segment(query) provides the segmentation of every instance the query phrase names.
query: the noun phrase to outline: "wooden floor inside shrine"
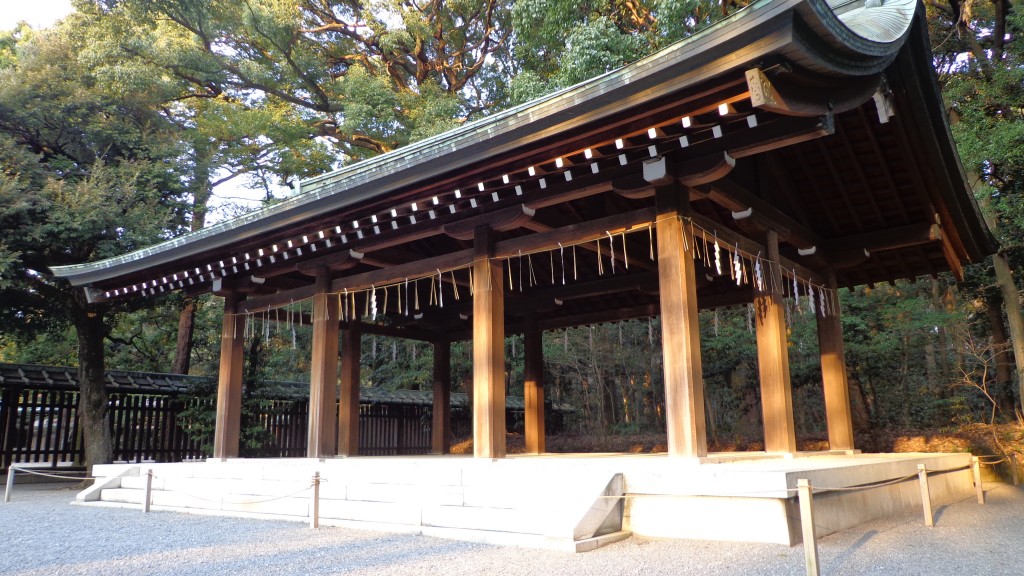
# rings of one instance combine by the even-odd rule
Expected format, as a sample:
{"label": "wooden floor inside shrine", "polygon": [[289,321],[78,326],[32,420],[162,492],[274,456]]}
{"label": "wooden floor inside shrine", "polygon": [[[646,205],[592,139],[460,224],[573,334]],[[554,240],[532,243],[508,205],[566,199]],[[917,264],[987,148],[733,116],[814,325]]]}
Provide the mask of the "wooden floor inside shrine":
{"label": "wooden floor inside shrine", "polygon": [[637,534],[658,537],[796,544],[801,540],[796,490],[798,479],[808,479],[815,488],[815,518],[819,536],[921,506],[917,465],[927,466],[933,507],[973,495],[970,454],[887,454],[809,453],[781,456],[758,453],[719,453],[700,460],[673,458],[660,454],[520,455],[494,460],[457,456],[357,457],[326,459],[246,459],[168,464],[118,464],[95,466],[96,484],[78,495],[75,502],[82,505],[142,507],[147,480],[152,483],[151,509],[308,522],[314,509],[312,479],[318,472],[320,481],[316,505],[319,524],[425,535],[498,544],[585,551]]}

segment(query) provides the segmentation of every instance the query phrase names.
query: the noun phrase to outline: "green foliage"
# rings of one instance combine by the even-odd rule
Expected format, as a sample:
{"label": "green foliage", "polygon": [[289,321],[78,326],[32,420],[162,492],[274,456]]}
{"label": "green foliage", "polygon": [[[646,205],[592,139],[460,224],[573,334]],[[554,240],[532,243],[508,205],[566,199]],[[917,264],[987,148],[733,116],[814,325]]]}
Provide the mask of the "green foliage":
{"label": "green foliage", "polygon": [[490,72],[505,57],[509,5],[481,0],[418,3],[407,0],[341,1],[307,0],[300,1],[260,0],[245,2],[190,0],[81,0],[79,8],[93,15],[97,23],[117,22],[109,35],[117,50],[164,70],[180,82],[188,99],[224,99],[250,107],[288,105],[306,127],[305,139],[331,143],[335,154],[360,159],[445,130],[455,122],[488,109],[498,76]]}
{"label": "green foliage", "polygon": [[726,13],[717,1],[697,0],[517,0],[512,9],[512,22],[516,32],[514,48],[516,74],[510,82],[509,101],[518,104],[554,90],[570,86],[627,64],[709,26],[723,17]]}
{"label": "green foliage", "polygon": [[177,176],[164,161],[176,148],[161,130],[162,121],[143,94],[118,94],[97,79],[75,58],[83,38],[71,27],[33,34],[18,43],[16,65],[0,71],[0,229],[6,231],[0,245],[0,315],[7,329],[34,335],[41,328],[55,329],[68,320],[68,306],[76,302],[75,291],[50,277],[49,266],[72,264],[109,257],[154,243],[164,237],[168,224],[179,212]]}

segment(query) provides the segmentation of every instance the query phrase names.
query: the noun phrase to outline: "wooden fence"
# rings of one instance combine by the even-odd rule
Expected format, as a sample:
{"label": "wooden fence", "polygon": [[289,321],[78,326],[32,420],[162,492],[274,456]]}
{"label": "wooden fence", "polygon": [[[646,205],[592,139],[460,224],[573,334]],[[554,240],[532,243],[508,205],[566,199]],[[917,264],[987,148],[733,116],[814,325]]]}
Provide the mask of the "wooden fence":
{"label": "wooden fence", "polygon": [[[71,466],[81,462],[83,454],[78,434],[77,405],[79,393],[75,390],[4,387],[0,407],[0,469],[4,470],[11,464],[33,464],[50,467]],[[181,394],[125,393],[111,391],[109,402],[111,434],[115,460],[131,462],[149,461],[172,462],[209,457],[200,439],[191,437],[182,425],[178,415],[195,399]],[[360,455],[426,454],[431,450],[431,407],[410,405],[364,404],[360,406]],[[259,448],[244,450],[249,457],[302,457],[306,455],[308,411],[308,401],[304,399],[268,398],[261,401],[255,424],[264,429],[267,441]]]}
{"label": "wooden fence", "polygon": [[[211,415],[215,399],[189,394],[193,387],[209,380],[185,376],[109,371],[107,375],[109,400],[109,419],[115,460],[129,462],[175,462],[209,457],[201,435],[210,433],[212,421],[192,432],[181,414],[197,407]],[[0,364],[0,471],[15,463],[55,468],[80,464],[83,455],[78,426],[78,390],[73,368]],[[361,391],[359,434],[361,455],[405,455],[431,452],[432,400],[429,391],[365,389]],[[242,426],[255,424],[263,432],[257,448],[242,448],[245,457],[305,457],[307,444],[308,385],[299,383],[272,383],[256,402],[248,417],[256,420]],[[460,437],[470,434],[471,419],[465,394],[453,394],[452,435]],[[522,419],[521,399],[510,398],[507,416],[510,424]],[[557,422],[561,423],[561,412],[556,411]]]}

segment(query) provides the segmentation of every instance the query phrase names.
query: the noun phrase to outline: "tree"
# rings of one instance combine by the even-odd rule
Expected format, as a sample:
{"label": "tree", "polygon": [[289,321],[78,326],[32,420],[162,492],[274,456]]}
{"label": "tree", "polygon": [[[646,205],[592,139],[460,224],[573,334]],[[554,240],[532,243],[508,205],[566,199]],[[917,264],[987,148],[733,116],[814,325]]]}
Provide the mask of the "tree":
{"label": "tree", "polygon": [[499,66],[509,37],[508,4],[490,0],[427,1],[397,0],[302,0],[298,2],[282,0],[211,1],[201,0],[81,0],[80,9],[90,6],[100,14],[119,16],[152,32],[152,42],[137,42],[131,49],[190,83],[190,98],[226,98],[286,104],[299,111],[315,136],[329,142],[346,158],[361,159],[449,129],[470,116],[486,112],[495,89],[492,69]]}
{"label": "tree", "polygon": [[48,268],[105,258],[161,240],[179,216],[179,179],[167,161],[176,155],[174,143],[166,139],[166,121],[153,108],[149,90],[132,90],[115,95],[86,68],[77,57],[87,48],[73,17],[57,29],[20,35],[0,76],[0,228],[5,232],[0,244],[0,312],[5,329],[31,334],[73,325],[77,338],[81,393],[79,407],[86,465],[111,461],[104,371],[104,341],[111,317],[120,310],[114,306],[88,303],[83,292],[53,278]]}
{"label": "tree", "polygon": [[567,87],[629,63],[707,27],[748,2],[722,2],[710,0],[518,0],[512,10],[513,26],[516,32],[514,48],[514,75],[510,83],[509,93],[512,103],[521,103],[556,89]]}
{"label": "tree", "polygon": [[[1024,236],[1024,96],[1019,87],[1024,83],[1023,53],[1019,39],[1024,26],[1024,14],[1014,11],[1010,0],[951,0],[944,2],[930,0],[927,4],[937,70],[949,108],[954,136],[966,168],[977,180],[975,189],[990,226],[1003,246],[993,258],[994,285],[998,287],[999,294],[987,293],[986,300],[990,306],[1005,305],[1017,370],[1018,400],[1024,413],[1024,318],[1021,313],[1019,291],[1012,273],[1013,265],[1022,262],[1021,240]],[[1002,316],[1002,311],[990,315],[994,322]]]}

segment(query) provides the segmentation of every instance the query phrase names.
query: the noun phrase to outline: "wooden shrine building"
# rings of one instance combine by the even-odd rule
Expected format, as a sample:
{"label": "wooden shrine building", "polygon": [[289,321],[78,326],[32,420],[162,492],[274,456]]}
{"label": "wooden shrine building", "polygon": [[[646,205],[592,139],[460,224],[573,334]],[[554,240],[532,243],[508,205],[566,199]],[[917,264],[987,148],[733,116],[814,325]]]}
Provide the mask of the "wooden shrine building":
{"label": "wooden shrine building", "polygon": [[707,30],[628,66],[510,110],[489,115],[454,130],[301,183],[301,190],[276,206],[104,262],[55,268],[53,273],[85,289],[90,301],[150,297],[175,290],[224,296],[215,457],[238,455],[243,336],[274,322],[309,322],[313,331],[308,456],[319,457],[357,453],[360,334],[373,333],[428,341],[434,346],[434,452],[447,451],[450,342],[472,339],[475,456],[501,459],[505,454],[505,335],[524,333],[527,450],[544,452],[542,331],[615,320],[661,316],[668,450],[672,456],[697,458],[707,455],[698,309],[753,302],[756,310],[756,337],[767,452],[796,452],[783,299],[790,298],[817,316],[830,446],[836,450],[854,449],[837,288],[952,271],[959,278],[965,265],[995,251],[954,148],[932,66],[923,7],[914,0],[760,0]]}

